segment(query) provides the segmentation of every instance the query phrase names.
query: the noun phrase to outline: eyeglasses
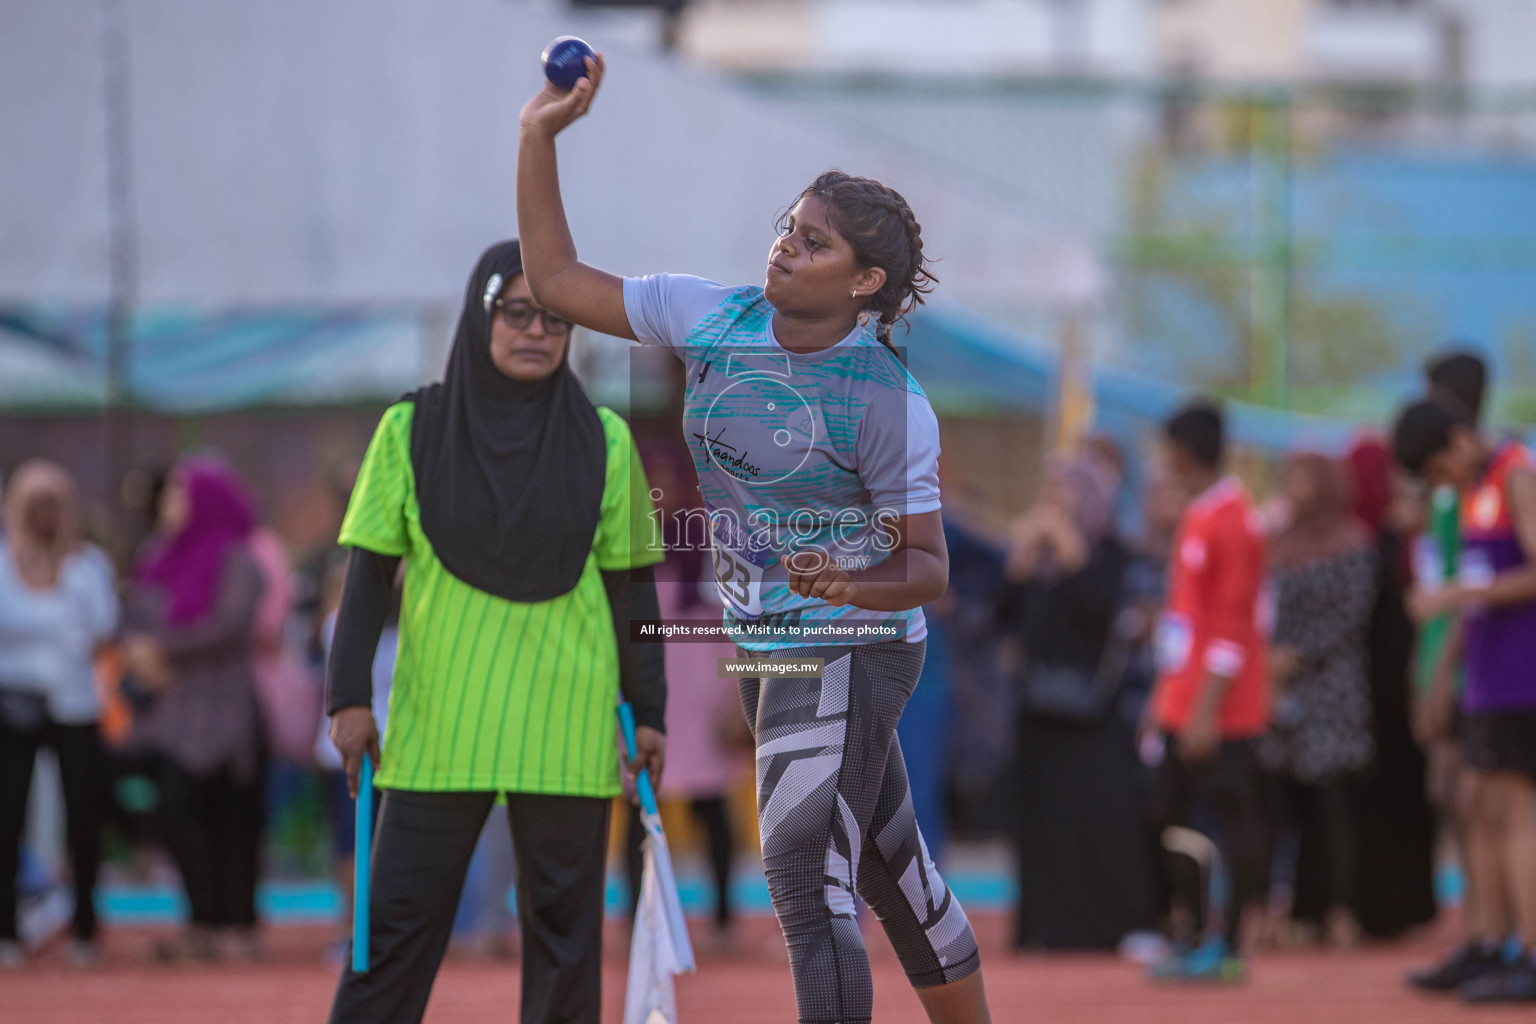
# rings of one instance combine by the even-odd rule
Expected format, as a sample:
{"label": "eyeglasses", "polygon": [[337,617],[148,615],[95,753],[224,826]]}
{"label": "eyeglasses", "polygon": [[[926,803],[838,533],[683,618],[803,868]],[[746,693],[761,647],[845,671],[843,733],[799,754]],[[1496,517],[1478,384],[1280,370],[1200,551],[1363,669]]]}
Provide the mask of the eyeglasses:
{"label": "eyeglasses", "polygon": [[537,315],[541,320],[544,332],[553,335],[561,335],[569,332],[572,327],[571,322],[557,316],[546,310],[538,309],[524,301],[498,299],[492,304],[501,321],[509,328],[521,331],[530,326]]}

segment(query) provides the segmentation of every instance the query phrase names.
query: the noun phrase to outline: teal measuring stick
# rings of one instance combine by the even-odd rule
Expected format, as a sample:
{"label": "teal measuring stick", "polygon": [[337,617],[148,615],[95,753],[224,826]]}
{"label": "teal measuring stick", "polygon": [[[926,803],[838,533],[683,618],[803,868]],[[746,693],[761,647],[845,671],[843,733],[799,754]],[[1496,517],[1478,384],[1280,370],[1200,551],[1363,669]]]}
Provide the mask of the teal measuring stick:
{"label": "teal measuring stick", "polygon": [[[633,762],[636,756],[635,720],[632,708],[628,701],[618,705],[618,711],[628,758]],[[637,778],[637,788],[642,810],[649,814],[655,815],[659,813],[656,796],[647,770],[642,769]]]}
{"label": "teal measuring stick", "polygon": [[352,970],[357,973],[367,973],[369,961],[371,833],[373,821],[373,765],[366,751],[362,761],[356,805],[355,849],[354,862],[353,941]]}

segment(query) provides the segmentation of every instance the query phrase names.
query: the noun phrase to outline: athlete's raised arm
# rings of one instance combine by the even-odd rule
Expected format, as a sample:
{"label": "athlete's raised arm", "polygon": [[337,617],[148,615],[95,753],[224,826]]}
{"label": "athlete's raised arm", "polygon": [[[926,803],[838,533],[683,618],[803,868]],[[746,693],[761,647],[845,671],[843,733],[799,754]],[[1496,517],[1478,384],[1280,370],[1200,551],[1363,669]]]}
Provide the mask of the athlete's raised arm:
{"label": "athlete's raised arm", "polygon": [[523,271],[535,302],[559,316],[598,332],[635,340],[635,334],[626,315],[622,278],[580,263],[566,217],[559,184],[555,139],[560,132],[587,112],[600,85],[605,65],[601,55],[587,61],[587,75],[566,93],[547,83],[521,110],[516,190],[519,234],[522,248]]}

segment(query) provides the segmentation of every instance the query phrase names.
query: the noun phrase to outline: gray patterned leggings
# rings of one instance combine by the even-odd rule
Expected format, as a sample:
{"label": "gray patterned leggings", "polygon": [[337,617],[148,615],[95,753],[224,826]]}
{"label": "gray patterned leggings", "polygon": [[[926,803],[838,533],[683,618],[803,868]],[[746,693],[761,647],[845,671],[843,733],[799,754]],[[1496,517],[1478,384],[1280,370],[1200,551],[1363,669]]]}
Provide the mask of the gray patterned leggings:
{"label": "gray patterned leggings", "polygon": [[874,909],[914,987],[932,987],[964,979],[979,968],[979,952],[966,916],[931,862],[917,825],[895,728],[903,707],[915,687],[923,661],[926,643],[889,642],[854,646],[807,647],[773,653],[776,658],[824,658],[823,678],[744,678],[740,690],[743,709],[756,741],[757,792],[763,857],[769,887],[790,955],[800,1024],[864,1024],[871,1020],[873,993],[868,960],[855,915],[855,891]]}

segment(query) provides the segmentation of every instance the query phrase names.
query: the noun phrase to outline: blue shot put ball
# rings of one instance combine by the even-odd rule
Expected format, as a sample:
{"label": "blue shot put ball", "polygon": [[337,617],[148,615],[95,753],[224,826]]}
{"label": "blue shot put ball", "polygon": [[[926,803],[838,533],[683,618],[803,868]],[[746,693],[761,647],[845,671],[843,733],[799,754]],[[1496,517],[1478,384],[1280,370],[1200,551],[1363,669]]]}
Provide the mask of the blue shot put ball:
{"label": "blue shot put ball", "polygon": [[544,73],[549,82],[562,91],[568,91],[574,87],[577,81],[587,75],[585,59],[595,58],[595,52],[589,44],[576,36],[562,36],[553,40],[543,51],[542,60]]}

